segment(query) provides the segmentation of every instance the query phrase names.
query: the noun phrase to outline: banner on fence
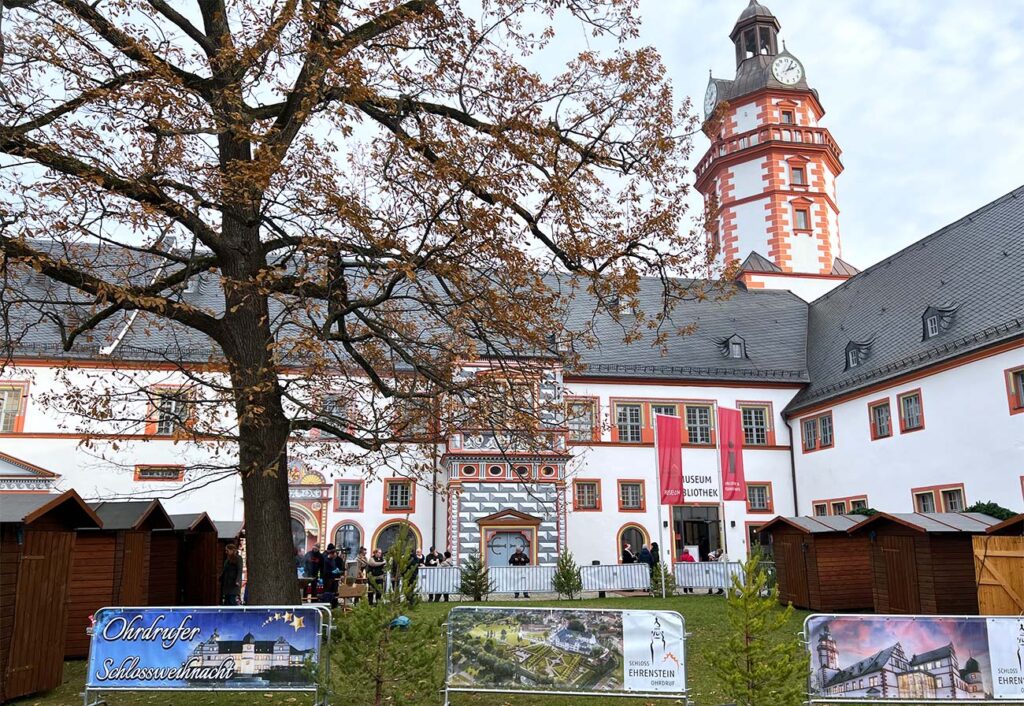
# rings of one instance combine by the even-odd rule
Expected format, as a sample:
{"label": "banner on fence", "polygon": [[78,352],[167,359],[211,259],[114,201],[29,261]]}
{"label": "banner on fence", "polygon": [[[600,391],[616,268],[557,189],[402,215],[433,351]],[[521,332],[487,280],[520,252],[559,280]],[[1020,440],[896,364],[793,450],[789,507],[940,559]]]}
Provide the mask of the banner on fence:
{"label": "banner on fence", "polygon": [[811,658],[811,701],[831,703],[835,699],[871,702],[887,701],[956,700],[999,702],[1005,700],[1020,701],[1024,695],[1024,619],[1011,617],[863,616],[813,615],[808,618],[805,627]]}
{"label": "banner on fence", "polygon": [[593,610],[580,609],[456,607],[449,615],[446,689],[453,691],[527,691],[586,695],[631,694],[679,698],[685,691],[684,620],[678,613],[669,611]]}
{"label": "banner on fence", "polygon": [[316,668],[319,663],[322,611],[314,607],[179,607],[175,608],[104,608],[96,612],[88,664],[86,688],[92,690],[188,690],[316,691]]}

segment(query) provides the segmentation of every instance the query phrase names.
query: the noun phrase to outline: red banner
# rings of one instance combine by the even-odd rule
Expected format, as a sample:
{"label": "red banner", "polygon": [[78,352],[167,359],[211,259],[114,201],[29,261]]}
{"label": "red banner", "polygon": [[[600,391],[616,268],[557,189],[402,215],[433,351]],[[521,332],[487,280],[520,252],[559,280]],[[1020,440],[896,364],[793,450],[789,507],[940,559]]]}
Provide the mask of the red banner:
{"label": "red banner", "polygon": [[677,505],[683,503],[683,484],[681,448],[682,442],[682,433],[681,418],[672,416],[656,415],[655,420],[657,443],[656,449],[660,484],[661,504],[668,505]]}
{"label": "red banner", "polygon": [[742,451],[744,438],[741,414],[739,410],[727,408],[719,408],[718,414],[719,430],[719,447],[721,460],[723,501],[746,501],[746,491],[744,475]]}

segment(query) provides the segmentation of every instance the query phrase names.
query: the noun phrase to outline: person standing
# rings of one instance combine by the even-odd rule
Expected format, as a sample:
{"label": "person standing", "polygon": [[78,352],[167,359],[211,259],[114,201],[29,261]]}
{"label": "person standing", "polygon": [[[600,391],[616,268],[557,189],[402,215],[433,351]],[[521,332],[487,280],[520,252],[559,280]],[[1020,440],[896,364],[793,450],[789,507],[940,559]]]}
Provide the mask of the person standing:
{"label": "person standing", "polygon": [[[450,550],[445,550],[443,557],[440,563],[440,566],[445,567],[450,567],[454,566],[454,561]],[[444,593],[443,598],[444,602],[449,602],[449,593]]]}
{"label": "person standing", "polygon": [[416,602],[418,586],[418,575],[420,567],[424,564],[425,559],[421,549],[416,549],[409,558],[409,562],[405,572],[405,589],[404,594],[407,602],[412,605]]}
{"label": "person standing", "polygon": [[323,560],[323,554],[321,553],[319,544],[314,544],[312,548],[307,552],[304,558],[304,573],[306,577],[316,580],[322,578]]}
{"label": "person standing", "polygon": [[239,597],[241,593],[241,587],[243,572],[243,562],[234,543],[225,545],[225,557],[220,578],[221,605],[234,606],[239,604]]}
{"label": "person standing", "polygon": [[[518,567],[522,566],[526,566],[530,564],[530,560],[523,550],[523,546],[517,546],[515,552],[512,557],[509,558],[509,565]],[[524,591],[523,594],[524,599],[530,597],[528,592]],[[519,592],[515,592],[513,597],[519,598]]]}
{"label": "person standing", "polygon": [[343,566],[344,559],[339,556],[334,544],[328,544],[324,557],[323,572],[323,577],[324,591],[332,594],[336,594],[338,584],[343,572],[341,568]]}
{"label": "person standing", "polygon": [[[684,548],[680,557],[679,556],[679,561],[685,563],[695,563],[695,558],[690,553],[688,549]],[[684,587],[683,590],[684,593],[693,594],[693,587]]]}
{"label": "person standing", "polygon": [[[442,555],[437,552],[434,546],[431,546],[429,552],[424,559],[423,564],[425,568],[437,567],[441,563]],[[440,594],[432,593],[428,597],[428,602],[439,602],[440,598]]]}
{"label": "person standing", "polygon": [[386,568],[386,564],[382,550],[376,548],[371,557],[365,559],[365,570],[368,581],[368,600],[371,605],[375,605],[381,600],[385,578]]}
{"label": "person standing", "polygon": [[636,554],[632,550],[630,543],[623,543],[622,555],[621,559],[623,564],[632,564],[636,562]]}

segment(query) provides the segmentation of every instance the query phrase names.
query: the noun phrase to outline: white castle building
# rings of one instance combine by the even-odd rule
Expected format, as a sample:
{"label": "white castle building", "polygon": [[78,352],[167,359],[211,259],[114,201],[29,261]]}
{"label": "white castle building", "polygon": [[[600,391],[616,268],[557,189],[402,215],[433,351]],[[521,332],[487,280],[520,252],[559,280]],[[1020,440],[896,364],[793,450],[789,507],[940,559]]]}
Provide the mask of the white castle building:
{"label": "white castle building", "polygon": [[[892,512],[960,510],[974,502],[992,500],[1020,511],[1024,499],[1024,186],[860,272],[841,259],[836,179],[842,170],[841,152],[823,122],[824,108],[798,57],[778,48],[779,21],[753,0],[730,34],[736,48],[736,77],[710,81],[705,105],[710,146],[696,168],[696,187],[720,205],[708,242],[724,259],[742,261],[739,292],[725,300],[681,301],[672,318],[695,325],[694,333],[669,340],[666,355],[648,339],[626,345],[610,316],[596,321],[600,345],[583,352],[583,366],[569,371],[553,360],[540,385],[547,399],[562,400],[568,414],[545,429],[556,439],[555,452],[541,454],[502,453],[493,434],[465,431],[423,449],[424,458],[435,458],[433,478],[413,479],[398,472],[365,476],[349,467],[295,463],[291,477],[293,527],[297,545],[387,546],[405,522],[423,547],[450,548],[459,559],[478,551],[492,565],[505,564],[517,545],[525,547],[534,563],[553,563],[560,548],[569,546],[580,563],[617,561],[624,541],[636,548],[662,536],[664,550],[677,558],[685,545],[744,556],[760,526],[776,515],[843,514],[865,506]],[[86,499],[159,496],[174,513],[205,511],[215,520],[243,521],[240,484],[231,476],[211,485],[195,482],[216,446],[175,438],[173,404],[139,412],[148,422],[140,433],[105,437],[106,454],[81,442],[98,439],[42,404],[69,394],[66,379],[108,376],[125,369],[159,387],[175,374],[173,338],[129,320],[117,334],[117,356],[102,353],[103,341],[64,355],[58,333],[39,325],[17,341],[12,364],[0,370],[0,489],[15,491],[75,488]],[[659,534],[653,424],[655,414],[675,414],[683,418],[684,501],[662,510],[665,525]],[[721,406],[742,410],[747,500],[723,502],[718,470],[716,412]],[[198,286],[181,295],[216,309],[216,287]],[[661,284],[642,283],[640,301],[657,307]],[[332,439],[304,439],[310,444],[342,443]],[[589,316],[594,303],[579,299]]]}

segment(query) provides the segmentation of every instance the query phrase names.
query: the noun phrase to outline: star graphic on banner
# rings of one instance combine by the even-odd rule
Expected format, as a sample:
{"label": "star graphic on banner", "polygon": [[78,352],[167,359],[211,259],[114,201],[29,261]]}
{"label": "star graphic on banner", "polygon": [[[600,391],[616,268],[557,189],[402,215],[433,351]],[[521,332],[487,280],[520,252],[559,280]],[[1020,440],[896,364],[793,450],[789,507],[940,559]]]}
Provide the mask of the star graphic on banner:
{"label": "star graphic on banner", "polygon": [[287,622],[291,620],[293,615],[289,612],[287,612],[283,614],[283,620]]}
{"label": "star graphic on banner", "polygon": [[296,632],[300,629],[304,627],[304,618],[300,617],[296,615],[291,623],[291,627],[292,626]]}

